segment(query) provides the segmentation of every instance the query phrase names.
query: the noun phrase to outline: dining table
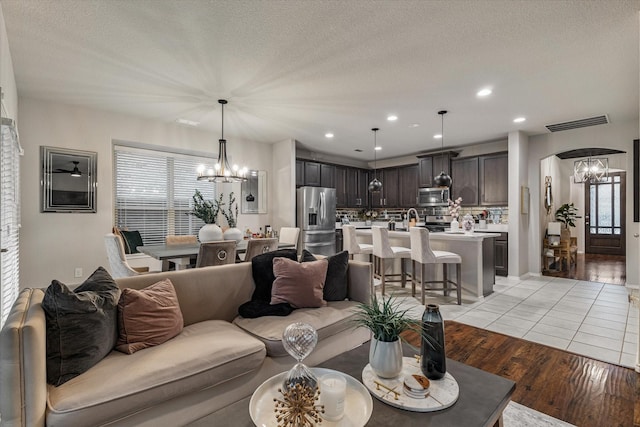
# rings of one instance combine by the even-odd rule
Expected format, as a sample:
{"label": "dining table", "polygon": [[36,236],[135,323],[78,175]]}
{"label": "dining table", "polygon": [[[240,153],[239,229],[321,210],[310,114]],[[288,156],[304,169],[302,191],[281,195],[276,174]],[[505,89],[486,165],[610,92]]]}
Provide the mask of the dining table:
{"label": "dining table", "polygon": [[[176,270],[186,269],[191,263],[191,259],[198,256],[200,247],[200,243],[193,243],[189,244],[170,244],[172,245],[163,244],[138,246],[137,250],[141,253],[148,255],[156,259],[163,261],[162,266],[162,271],[167,271],[169,265],[169,261],[174,263]],[[236,253],[245,253],[249,239],[244,239],[237,242]],[[296,246],[288,243],[278,243],[278,249],[293,248]]]}

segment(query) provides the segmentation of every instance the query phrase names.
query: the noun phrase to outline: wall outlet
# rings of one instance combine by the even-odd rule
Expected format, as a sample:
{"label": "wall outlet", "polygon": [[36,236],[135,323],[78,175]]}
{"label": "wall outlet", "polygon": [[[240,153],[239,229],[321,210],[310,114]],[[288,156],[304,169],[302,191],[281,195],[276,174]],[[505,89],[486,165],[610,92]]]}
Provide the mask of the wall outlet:
{"label": "wall outlet", "polygon": [[74,277],[77,278],[81,278],[83,275],[83,269],[80,267],[76,267],[74,273]]}

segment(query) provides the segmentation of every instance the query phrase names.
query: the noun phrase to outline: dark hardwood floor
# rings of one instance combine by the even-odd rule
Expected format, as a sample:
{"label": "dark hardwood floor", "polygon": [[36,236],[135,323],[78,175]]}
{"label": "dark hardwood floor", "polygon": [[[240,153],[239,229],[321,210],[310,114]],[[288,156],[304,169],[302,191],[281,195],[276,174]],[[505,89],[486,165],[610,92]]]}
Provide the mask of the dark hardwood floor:
{"label": "dark hardwood floor", "polygon": [[577,254],[577,263],[569,268],[556,272],[544,271],[542,275],[549,276],[560,277],[611,284],[624,285],[626,282],[626,257],[617,255],[581,254]]}
{"label": "dark hardwood floor", "polygon": [[[634,370],[610,364],[524,340],[447,320],[445,324],[446,347],[447,357],[515,381],[517,385],[511,400],[580,427],[640,427],[640,382],[637,374]],[[419,336],[409,333],[404,336],[413,345],[419,346]]]}

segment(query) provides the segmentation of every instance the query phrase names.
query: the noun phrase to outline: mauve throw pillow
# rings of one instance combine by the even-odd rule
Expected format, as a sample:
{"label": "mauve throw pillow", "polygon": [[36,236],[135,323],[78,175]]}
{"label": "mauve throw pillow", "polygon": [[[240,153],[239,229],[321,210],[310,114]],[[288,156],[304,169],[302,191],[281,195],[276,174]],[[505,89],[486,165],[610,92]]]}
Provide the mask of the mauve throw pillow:
{"label": "mauve throw pillow", "polygon": [[[348,295],[348,267],[349,255],[347,251],[343,251],[326,258],[328,262],[327,276],[325,282],[323,293],[324,300],[329,301],[341,301],[346,299]],[[302,256],[302,262],[316,261],[316,257],[304,248]]]}
{"label": "mauve throw pillow", "polygon": [[257,300],[269,302],[271,301],[272,285],[275,279],[273,268],[273,259],[276,257],[282,257],[297,261],[297,253],[295,249],[281,249],[274,251],[259,255],[252,258],[252,274],[255,285],[255,289],[251,299],[253,301]]}
{"label": "mauve throw pillow", "polygon": [[117,307],[120,291],[114,280],[103,267],[99,267],[85,282],[72,291],[61,282],[54,280],[46,290],[42,304],[46,321],[46,351],[47,383],[58,386],[83,373],[93,366],[111,352],[115,345],[117,337]]}
{"label": "mauve throw pillow", "polygon": [[163,343],[179,334],[183,328],[183,318],[173,284],[168,278],[140,290],[124,288],[118,304],[118,321],[119,335],[115,350],[130,354],[142,349]]}
{"label": "mauve throw pillow", "polygon": [[273,258],[273,269],[275,277],[272,290],[271,304],[277,304],[287,302],[294,308],[315,308],[325,306],[326,302],[323,298],[323,288],[326,277],[328,262],[325,260],[321,260],[302,263],[285,258]]}

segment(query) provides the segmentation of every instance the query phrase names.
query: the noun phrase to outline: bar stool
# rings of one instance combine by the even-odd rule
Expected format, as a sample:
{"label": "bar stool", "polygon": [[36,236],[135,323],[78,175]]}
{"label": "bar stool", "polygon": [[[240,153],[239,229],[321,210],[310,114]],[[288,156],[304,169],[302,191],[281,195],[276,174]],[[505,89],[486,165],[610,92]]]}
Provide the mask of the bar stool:
{"label": "bar stool", "polygon": [[[388,229],[384,227],[373,226],[371,229],[372,233],[373,247],[373,255],[377,269],[374,267],[374,278],[379,279],[382,285],[382,295],[385,295],[385,284],[387,281],[392,282],[401,282],[403,288],[405,287],[407,274],[405,263],[405,259],[411,259],[411,249],[405,247],[391,246],[389,242]],[[397,259],[401,260],[401,274],[385,274],[385,259]],[[396,277],[400,275],[400,280],[387,280],[387,277]]]}
{"label": "bar stool", "polygon": [[359,243],[357,241],[356,234],[356,230],[355,226],[351,225],[342,225],[343,241],[343,249],[348,251],[350,259],[353,259],[353,254],[368,254],[371,262],[373,251],[373,244]]}
{"label": "bar stool", "polygon": [[[443,290],[445,296],[449,296],[449,285],[455,286],[457,294],[457,304],[461,306],[461,259],[460,255],[446,251],[433,250],[430,248],[429,233],[428,229],[424,228],[412,227],[410,230],[411,254],[413,272],[412,277],[412,296],[415,296],[415,287],[416,283],[420,284],[422,291],[422,304],[425,305],[425,290]],[[443,268],[443,280],[439,281],[425,281],[426,264],[442,264]],[[456,264],[456,282],[448,279],[448,264]],[[424,285],[432,283],[440,283],[444,286],[441,288],[428,288]],[[417,280],[416,267],[416,263],[420,263],[420,281]]]}

